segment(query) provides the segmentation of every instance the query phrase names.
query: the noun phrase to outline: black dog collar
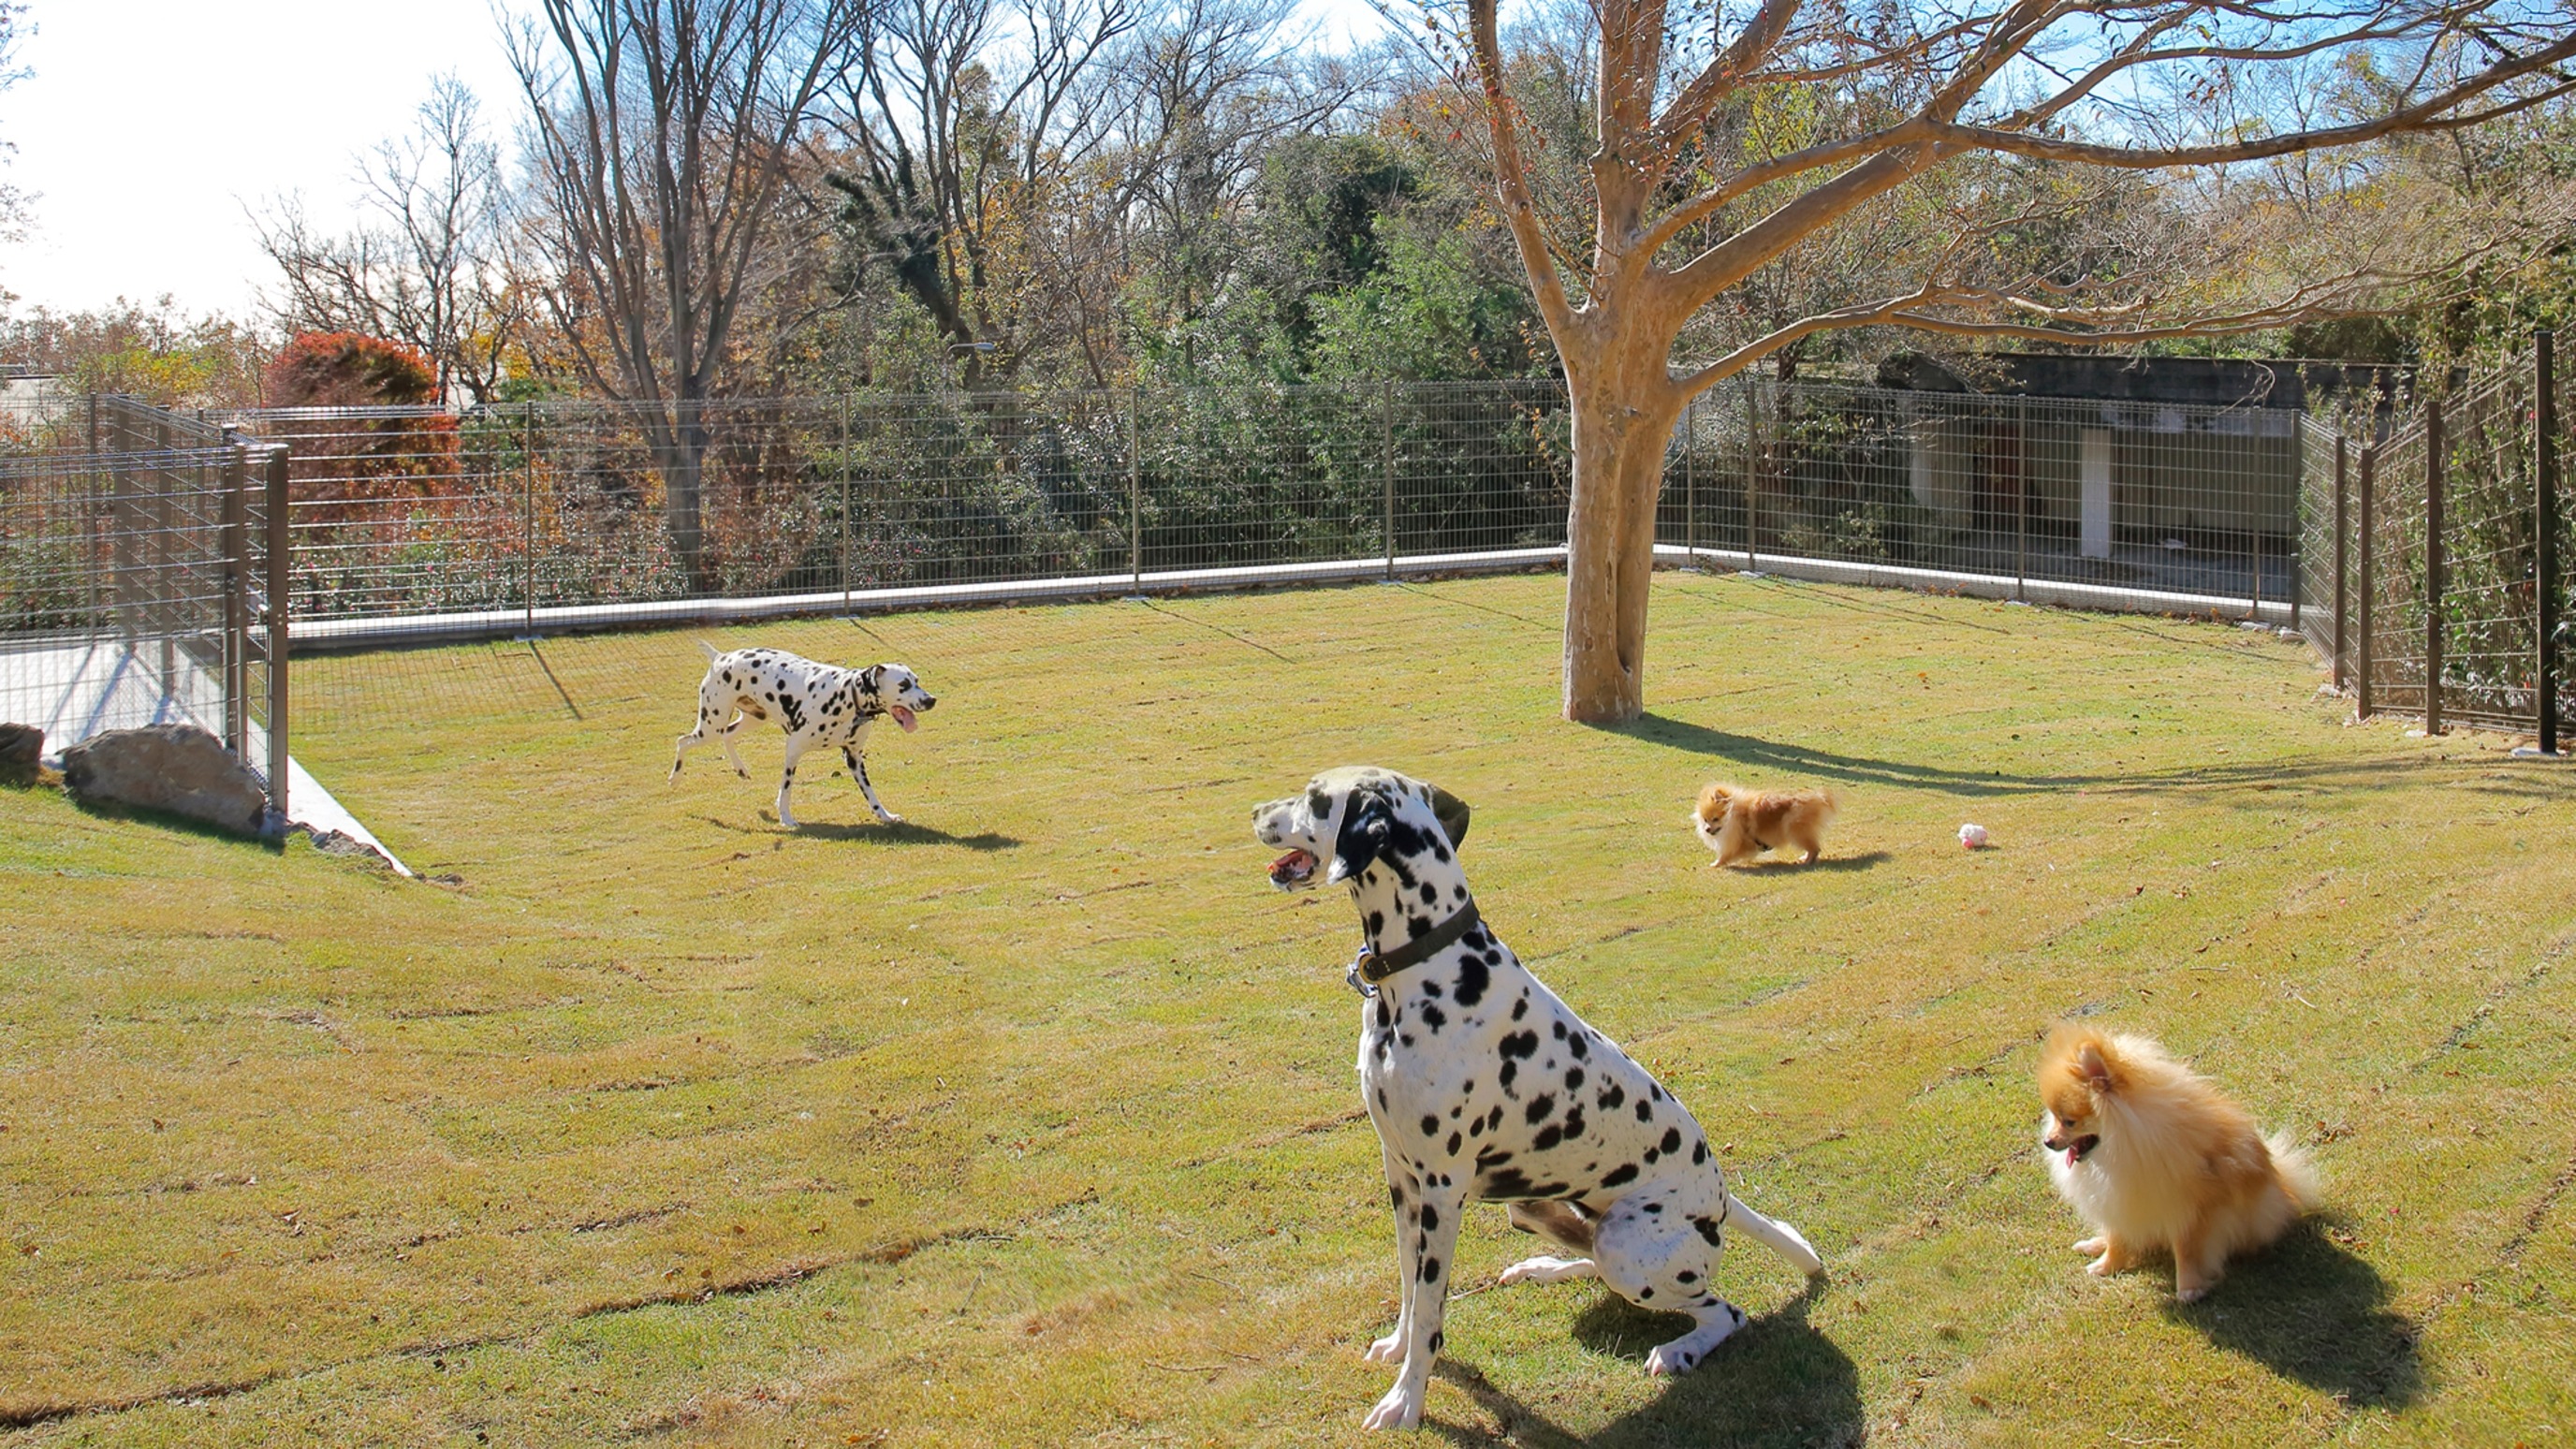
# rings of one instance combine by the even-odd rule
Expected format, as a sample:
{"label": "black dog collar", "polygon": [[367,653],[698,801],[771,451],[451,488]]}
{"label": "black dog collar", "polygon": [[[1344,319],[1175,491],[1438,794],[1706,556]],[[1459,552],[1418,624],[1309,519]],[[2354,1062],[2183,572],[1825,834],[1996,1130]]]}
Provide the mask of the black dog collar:
{"label": "black dog collar", "polygon": [[1364,997],[1374,996],[1377,983],[1422,962],[1460,940],[1480,922],[1479,910],[1472,897],[1459,911],[1426,934],[1383,954],[1363,945],[1346,976],[1350,985]]}

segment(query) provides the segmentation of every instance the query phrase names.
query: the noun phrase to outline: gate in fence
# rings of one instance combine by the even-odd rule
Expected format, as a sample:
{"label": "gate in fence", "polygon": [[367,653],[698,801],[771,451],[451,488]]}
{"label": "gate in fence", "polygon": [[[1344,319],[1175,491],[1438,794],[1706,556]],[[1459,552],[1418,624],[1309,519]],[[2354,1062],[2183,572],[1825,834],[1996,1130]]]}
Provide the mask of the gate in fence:
{"label": "gate in fence", "polygon": [[2352,690],[2360,717],[2393,712],[2421,716],[2427,734],[2458,722],[2534,733],[2544,753],[2558,750],[2560,722],[2576,699],[2563,670],[2569,525],[2559,466],[2561,395],[2551,336],[2543,332],[2528,355],[2445,396],[2429,397],[2402,425],[2349,437],[2330,432],[2310,454],[2302,479],[2311,543],[2303,558],[2311,601],[2303,629],[2332,667],[2335,686]]}
{"label": "gate in fence", "polygon": [[285,449],[200,419],[117,396],[92,396],[37,421],[37,448],[0,461],[0,718],[41,727],[55,750],[106,730],[160,723],[194,723],[215,734],[263,779],[274,821],[285,820],[288,767],[288,467]]}

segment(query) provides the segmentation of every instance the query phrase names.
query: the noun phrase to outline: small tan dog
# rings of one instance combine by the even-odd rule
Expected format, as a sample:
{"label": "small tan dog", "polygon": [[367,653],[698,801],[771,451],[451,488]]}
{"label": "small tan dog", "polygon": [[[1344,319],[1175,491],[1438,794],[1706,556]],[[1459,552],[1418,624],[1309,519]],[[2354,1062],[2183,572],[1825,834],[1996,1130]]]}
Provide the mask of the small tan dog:
{"label": "small tan dog", "polygon": [[2227,1259],[2274,1242],[2317,1201],[2315,1178],[2303,1154],[2282,1133],[2266,1140],[2247,1113],[2147,1038],[2064,1024],[2051,1035],[2043,1051],[2037,1079],[2045,1107],[2041,1139],[2056,1188],[2098,1231],[2073,1247],[2095,1258],[2088,1270],[2099,1277],[2119,1273],[2157,1250],[2169,1251],[2175,1264],[2175,1299],[2197,1301],[2220,1279]]}
{"label": "small tan dog", "polygon": [[1767,850],[1795,843],[1804,850],[1801,863],[1813,863],[1820,856],[1822,831],[1838,810],[1838,801],[1831,790],[1750,791],[1724,781],[1704,787],[1690,821],[1698,836],[1719,856],[1714,865],[1722,867],[1753,858]]}

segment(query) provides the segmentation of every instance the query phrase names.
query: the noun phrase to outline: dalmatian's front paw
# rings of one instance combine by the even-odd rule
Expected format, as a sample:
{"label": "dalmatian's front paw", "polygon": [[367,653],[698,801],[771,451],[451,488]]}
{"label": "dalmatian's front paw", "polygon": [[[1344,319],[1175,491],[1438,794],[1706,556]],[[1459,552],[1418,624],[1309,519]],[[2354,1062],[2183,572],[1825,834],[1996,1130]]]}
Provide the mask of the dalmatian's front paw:
{"label": "dalmatian's front paw", "polygon": [[1400,1361],[1403,1355],[1403,1336],[1400,1329],[1372,1342],[1364,1353],[1365,1360],[1374,1363],[1394,1363]]}
{"label": "dalmatian's front paw", "polygon": [[880,809],[876,812],[878,820],[887,825],[896,825],[903,823],[903,817],[892,812]]}
{"label": "dalmatian's front paw", "polygon": [[1388,1392],[1372,1409],[1364,1420],[1364,1427],[1371,1430],[1390,1429],[1412,1429],[1418,1427],[1422,1412],[1422,1400],[1420,1394],[1408,1394],[1402,1384]]}
{"label": "dalmatian's front paw", "polygon": [[1700,1357],[1672,1342],[1650,1349],[1645,1365],[1648,1374],[1658,1376],[1677,1376],[1690,1371],[1697,1366]]}

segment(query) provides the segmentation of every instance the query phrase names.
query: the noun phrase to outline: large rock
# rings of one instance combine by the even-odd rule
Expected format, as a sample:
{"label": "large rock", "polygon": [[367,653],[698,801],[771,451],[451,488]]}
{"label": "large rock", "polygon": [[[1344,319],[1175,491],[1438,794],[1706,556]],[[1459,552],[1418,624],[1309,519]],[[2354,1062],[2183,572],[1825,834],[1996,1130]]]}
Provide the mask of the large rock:
{"label": "large rock", "polygon": [[40,728],[16,723],[0,724],[0,784],[17,785],[33,785],[39,780],[44,733]]}
{"label": "large rock", "polygon": [[63,750],[64,783],[74,796],[86,802],[109,802],[167,812],[244,834],[260,835],[267,813],[267,795],[258,778],[211,734],[195,726],[168,724],[105,732]]}

